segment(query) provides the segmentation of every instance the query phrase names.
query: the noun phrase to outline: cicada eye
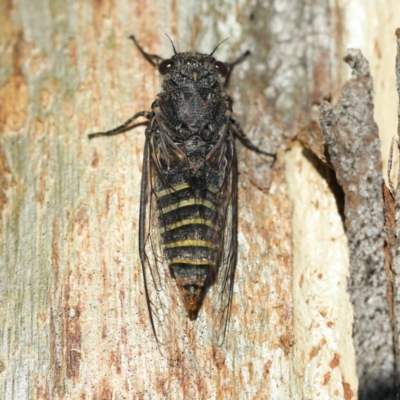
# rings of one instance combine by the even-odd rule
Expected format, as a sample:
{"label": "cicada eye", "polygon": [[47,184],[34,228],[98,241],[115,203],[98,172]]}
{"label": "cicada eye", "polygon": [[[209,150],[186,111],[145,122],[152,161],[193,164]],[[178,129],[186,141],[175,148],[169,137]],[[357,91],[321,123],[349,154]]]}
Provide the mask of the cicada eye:
{"label": "cicada eye", "polygon": [[163,75],[165,74],[172,69],[175,65],[175,61],[171,59],[167,59],[167,60],[162,61],[158,68],[160,73]]}
{"label": "cicada eye", "polygon": [[226,76],[228,72],[228,68],[223,62],[219,61],[215,61],[214,63],[214,67],[218,72],[219,73],[224,77]]}

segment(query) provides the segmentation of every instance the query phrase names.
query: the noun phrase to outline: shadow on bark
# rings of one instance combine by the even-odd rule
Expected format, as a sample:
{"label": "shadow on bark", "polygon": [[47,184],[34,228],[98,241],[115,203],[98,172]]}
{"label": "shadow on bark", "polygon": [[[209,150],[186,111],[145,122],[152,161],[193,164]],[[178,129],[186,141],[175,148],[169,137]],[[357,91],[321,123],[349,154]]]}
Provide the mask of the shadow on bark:
{"label": "shadow on bark", "polygon": [[335,198],[338,211],[343,223],[345,219],[344,213],[345,199],[345,195],[343,189],[337,181],[335,171],[325,163],[318,158],[311,150],[306,148],[303,150],[303,154],[312,164],[321,177],[326,181],[331,191]]}
{"label": "shadow on bark", "polygon": [[393,381],[381,382],[377,382],[374,386],[367,388],[359,387],[359,400],[396,400],[396,391],[393,385]]}

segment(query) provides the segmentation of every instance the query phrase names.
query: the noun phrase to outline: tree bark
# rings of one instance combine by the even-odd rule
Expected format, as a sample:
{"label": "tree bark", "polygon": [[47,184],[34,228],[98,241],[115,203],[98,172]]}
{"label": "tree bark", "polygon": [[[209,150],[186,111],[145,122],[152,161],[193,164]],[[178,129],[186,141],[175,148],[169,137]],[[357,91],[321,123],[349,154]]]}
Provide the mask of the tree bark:
{"label": "tree bark", "polygon": [[[336,98],[344,79],[341,65],[343,20],[339,3],[330,6],[322,0],[251,1],[185,1],[45,2],[37,0],[0,3],[1,62],[0,75],[0,215],[1,219],[0,314],[0,399],[123,398],[187,398],[354,399],[357,395],[356,361],[352,337],[352,309],[346,286],[349,260],[345,234],[331,171],[295,139],[299,139],[315,152],[318,143],[304,138],[320,135],[317,104],[324,99]],[[149,110],[159,91],[158,75],[127,37],[133,33],[146,51],[168,58],[173,52],[163,32],[171,36],[178,51],[194,50],[208,54],[222,39],[231,38],[219,48],[216,57],[228,62],[250,48],[253,55],[234,70],[229,91],[234,101],[234,115],[256,146],[278,154],[275,163],[238,145],[239,171],[239,250],[231,319],[227,339],[222,347],[214,347],[208,338],[206,313],[201,311],[198,322],[187,322],[176,345],[182,352],[177,366],[162,357],[151,331],[138,252],[138,215],[144,139],[144,126],[117,136],[88,141],[88,133],[113,128],[141,110]]]}
{"label": "tree bark", "polygon": [[359,50],[349,49],[344,60],[352,67],[352,78],[344,85],[338,106],[333,107],[325,101],[321,106],[321,120],[322,130],[329,161],[335,171],[335,175],[344,193],[344,205],[345,227],[349,245],[350,259],[350,269],[349,290],[354,312],[353,338],[357,357],[357,370],[360,387],[360,398],[368,399],[379,394],[379,398],[393,396],[395,384],[392,322],[389,309],[389,274],[385,267],[385,245],[383,185],[382,168],[378,128],[373,118],[373,85],[368,63]]}

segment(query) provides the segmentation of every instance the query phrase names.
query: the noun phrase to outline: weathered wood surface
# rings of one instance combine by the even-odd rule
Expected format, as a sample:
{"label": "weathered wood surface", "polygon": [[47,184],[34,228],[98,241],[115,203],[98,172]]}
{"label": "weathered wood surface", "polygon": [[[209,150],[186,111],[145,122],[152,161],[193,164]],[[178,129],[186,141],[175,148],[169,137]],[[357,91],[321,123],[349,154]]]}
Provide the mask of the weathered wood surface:
{"label": "weathered wood surface", "polygon": [[[346,288],[347,261],[346,240],[332,191],[319,167],[296,146],[284,155],[284,150],[301,130],[310,131],[317,121],[312,104],[336,96],[340,83],[340,37],[340,11],[321,0],[252,2],[168,2],[50,2],[24,0],[0,3],[0,120],[1,224],[0,398],[12,399],[39,398],[194,398],[353,399],[358,391],[351,335],[351,310]],[[224,348],[214,348],[208,341],[203,312],[196,336],[182,326],[182,355],[180,365],[173,367],[159,355],[149,324],[137,247],[138,211],[144,130],[143,126],[123,135],[89,141],[86,134],[116,126],[138,111],[149,108],[159,89],[158,76],[127,38],[134,33],[145,49],[168,57],[172,50],[164,32],[170,35],[179,51],[194,49],[207,53],[223,38],[231,39],[218,50],[220,60],[230,60],[249,48],[254,54],[233,73],[231,90],[235,116],[258,146],[279,152],[273,169],[268,160],[239,147],[239,257],[229,338]]]}

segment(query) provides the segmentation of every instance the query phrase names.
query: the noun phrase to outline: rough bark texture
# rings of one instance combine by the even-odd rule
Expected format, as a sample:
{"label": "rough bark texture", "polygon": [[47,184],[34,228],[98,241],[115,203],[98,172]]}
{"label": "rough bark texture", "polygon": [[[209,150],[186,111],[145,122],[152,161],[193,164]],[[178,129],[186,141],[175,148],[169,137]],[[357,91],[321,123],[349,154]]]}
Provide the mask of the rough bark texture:
{"label": "rough bark texture", "polygon": [[[345,292],[343,260],[336,263],[338,276],[319,273],[326,260],[319,256],[318,269],[296,271],[298,298],[292,301],[292,244],[303,234],[300,228],[292,232],[292,208],[302,185],[288,189],[282,150],[273,169],[268,160],[244,149],[239,150],[239,256],[229,336],[224,348],[214,348],[208,341],[203,312],[196,331],[190,323],[182,328],[182,355],[179,365],[173,367],[160,356],[149,324],[137,248],[138,210],[143,143],[143,126],[121,136],[88,142],[87,133],[116,126],[139,110],[148,109],[159,89],[158,76],[127,38],[134,33],[142,45],[152,53],[169,56],[172,51],[162,32],[168,32],[180,51],[192,49],[208,53],[222,38],[231,37],[218,51],[218,59],[231,60],[247,49],[254,52],[235,72],[232,81],[235,117],[256,144],[273,152],[296,136],[299,125],[308,126],[313,121],[311,104],[330,97],[336,79],[331,47],[330,10],[325,0],[237,1],[104,1],[96,2],[24,0],[0,3],[1,66],[0,70],[1,186],[0,197],[1,225],[0,399],[149,398],[191,398],[352,399],[357,391],[349,330],[350,319],[327,301],[332,298],[349,310]],[[324,204],[327,186],[309,163],[303,164],[314,176],[308,188],[321,188],[320,199],[339,233],[332,196]],[[316,289],[301,282],[309,278],[324,283]],[[338,240],[326,226],[324,241]],[[293,171],[301,179],[301,160]],[[308,300],[324,297],[324,304]],[[298,321],[293,323],[294,308]]]}
{"label": "rough bark texture", "polygon": [[335,171],[337,179],[345,194],[345,224],[350,253],[350,269],[349,290],[354,312],[353,336],[357,359],[357,372],[359,379],[359,395],[361,399],[393,398],[394,388],[394,368],[393,335],[388,300],[390,293],[389,276],[385,268],[385,243],[380,144],[377,126],[373,118],[373,86],[367,62],[359,50],[349,50],[344,60],[352,67],[352,78],[344,85],[339,103],[335,108],[324,102],[321,106],[321,119],[322,130],[331,163]]}

